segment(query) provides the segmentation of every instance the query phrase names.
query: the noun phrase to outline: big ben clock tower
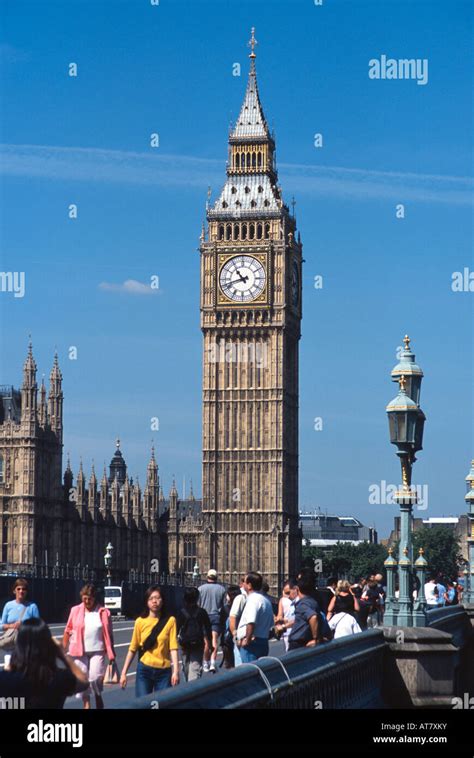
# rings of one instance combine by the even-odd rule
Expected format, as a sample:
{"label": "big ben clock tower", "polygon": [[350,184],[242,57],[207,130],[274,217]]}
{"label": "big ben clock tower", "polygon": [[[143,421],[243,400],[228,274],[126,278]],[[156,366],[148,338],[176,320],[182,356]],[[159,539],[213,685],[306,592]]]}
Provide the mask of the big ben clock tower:
{"label": "big ben clock tower", "polygon": [[255,36],[252,28],[249,79],[240,114],[230,134],[226,181],[218,199],[207,211],[208,231],[201,236],[201,326],[204,338],[203,353],[203,530],[198,558],[202,574],[211,567],[217,570],[221,580],[233,583],[248,570],[259,570],[276,593],[284,577],[297,573],[301,552],[301,536],[298,524],[298,347],[302,309],[302,245],[296,237],[296,222],[282,198],[275,163],[275,143],[264,116],[258,92],[255,63]]}

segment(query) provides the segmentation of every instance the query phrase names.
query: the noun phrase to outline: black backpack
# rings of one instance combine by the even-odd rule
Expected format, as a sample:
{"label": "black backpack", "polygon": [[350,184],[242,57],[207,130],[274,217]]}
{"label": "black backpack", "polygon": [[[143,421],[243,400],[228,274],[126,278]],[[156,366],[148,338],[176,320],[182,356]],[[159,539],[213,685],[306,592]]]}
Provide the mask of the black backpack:
{"label": "black backpack", "polygon": [[203,625],[199,618],[199,608],[191,615],[186,609],[182,609],[182,614],[185,620],[180,629],[178,639],[179,643],[183,648],[188,649],[200,647],[204,647],[204,636]]}

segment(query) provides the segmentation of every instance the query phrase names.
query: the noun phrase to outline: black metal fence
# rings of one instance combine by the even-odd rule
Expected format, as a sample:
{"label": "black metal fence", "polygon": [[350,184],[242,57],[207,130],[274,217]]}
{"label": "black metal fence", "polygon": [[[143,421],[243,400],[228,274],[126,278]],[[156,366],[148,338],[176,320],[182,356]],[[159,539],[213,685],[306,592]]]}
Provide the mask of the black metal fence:
{"label": "black metal fence", "polygon": [[[14,598],[12,587],[17,577],[26,578],[29,586],[28,599],[37,604],[42,618],[48,622],[59,622],[66,621],[71,607],[80,602],[80,590],[83,585],[90,582],[96,584],[99,594],[99,600],[103,602],[103,589],[109,583],[106,570],[97,571],[86,566],[36,564],[21,572],[7,571],[7,566],[3,564],[4,571],[0,574],[0,614],[6,602]],[[200,578],[182,574],[170,575],[134,570],[112,573],[110,584],[120,586],[124,589],[123,596],[126,601],[123,613],[133,618],[142,611],[144,591],[152,584],[159,584],[163,589],[163,594],[171,612],[176,613],[182,605],[184,588],[188,586],[198,586],[201,582]]]}

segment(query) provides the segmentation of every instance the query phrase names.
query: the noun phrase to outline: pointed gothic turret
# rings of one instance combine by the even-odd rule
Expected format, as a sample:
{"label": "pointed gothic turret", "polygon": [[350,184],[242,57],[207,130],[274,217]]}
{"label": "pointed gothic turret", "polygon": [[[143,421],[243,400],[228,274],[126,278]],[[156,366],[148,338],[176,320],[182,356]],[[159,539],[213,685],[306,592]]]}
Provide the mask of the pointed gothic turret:
{"label": "pointed gothic turret", "polygon": [[63,427],[63,403],[62,380],[62,375],[59,367],[58,356],[56,351],[54,358],[53,366],[50,375],[50,380],[48,402],[48,411],[51,429],[56,433],[59,441],[62,441]]}
{"label": "pointed gothic turret", "polygon": [[88,496],[88,505],[89,513],[94,517],[96,511],[97,491],[97,478],[95,472],[94,462],[92,462],[91,473],[89,481]]}
{"label": "pointed gothic turret", "polygon": [[43,376],[41,385],[40,390],[39,418],[40,426],[44,429],[46,428],[48,421],[47,411],[46,388],[44,382],[44,376]]}
{"label": "pointed gothic turret", "polygon": [[67,464],[63,479],[66,498],[69,502],[70,491],[73,485],[73,473],[71,467],[70,460],[70,456],[68,452],[67,459]]}
{"label": "pointed gothic turret", "polygon": [[21,391],[21,416],[22,422],[28,422],[34,424],[37,420],[37,388],[36,377],[37,367],[33,355],[31,339],[28,348],[28,354],[23,369],[23,381]]}

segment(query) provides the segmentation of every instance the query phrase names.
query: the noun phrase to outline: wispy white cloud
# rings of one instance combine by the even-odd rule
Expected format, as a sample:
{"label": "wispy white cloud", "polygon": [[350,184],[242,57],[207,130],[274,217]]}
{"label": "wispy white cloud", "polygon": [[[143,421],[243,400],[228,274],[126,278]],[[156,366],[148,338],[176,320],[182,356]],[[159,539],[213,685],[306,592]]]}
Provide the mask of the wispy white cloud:
{"label": "wispy white cloud", "polygon": [[17,63],[26,62],[30,60],[31,56],[27,51],[21,49],[7,43],[0,43],[0,64],[13,64]]}
{"label": "wispy white cloud", "polygon": [[[223,159],[210,159],[179,155],[154,154],[102,149],[29,145],[0,145],[1,172],[4,176],[33,177],[55,180],[79,181],[191,188],[200,188],[204,193],[209,184],[219,189],[223,180]],[[447,203],[457,205],[472,205],[474,182],[470,177],[373,170],[284,163],[279,166],[281,178],[287,193],[350,197],[358,199],[386,198],[401,202],[413,201]]]}
{"label": "wispy white cloud", "polygon": [[159,293],[159,289],[152,288],[150,284],[146,284],[132,279],[128,279],[121,283],[113,283],[103,282],[99,284],[99,289],[117,293],[137,295],[144,296],[155,295]]}

